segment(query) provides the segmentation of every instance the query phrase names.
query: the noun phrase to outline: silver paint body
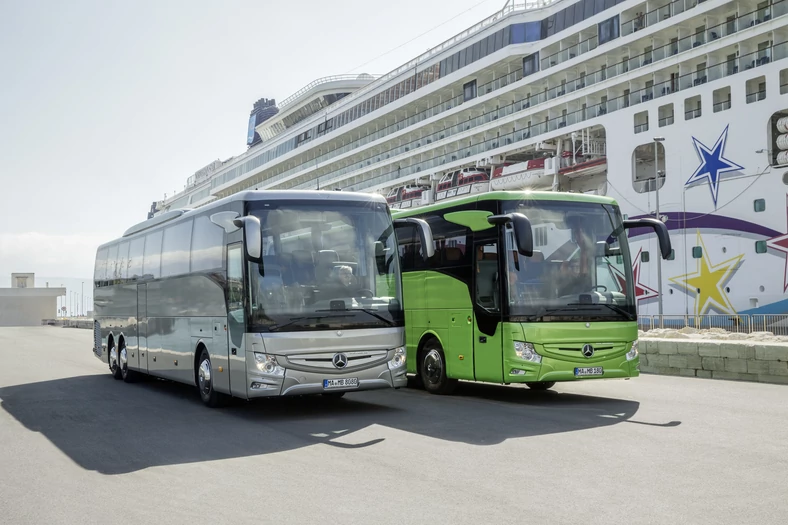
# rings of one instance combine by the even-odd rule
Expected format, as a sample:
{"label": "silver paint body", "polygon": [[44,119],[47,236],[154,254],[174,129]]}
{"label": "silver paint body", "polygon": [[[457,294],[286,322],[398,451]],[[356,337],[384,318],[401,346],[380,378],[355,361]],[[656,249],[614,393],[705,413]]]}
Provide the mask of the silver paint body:
{"label": "silver paint body", "polygon": [[[396,348],[404,345],[404,327],[336,331],[332,330],[271,333],[244,333],[241,341],[232,342],[228,329],[227,308],[223,285],[203,274],[190,274],[176,277],[94,287],[94,355],[106,364],[109,345],[126,344],[129,369],[196,386],[197,349],[202,344],[211,356],[213,386],[217,391],[242,398],[323,393],[323,379],[358,378],[360,386],[344,390],[362,390],[406,386],[405,366],[392,370],[388,366]],[[241,211],[244,200],[269,200],[298,198],[302,200],[341,199],[373,201],[384,200],[382,196],[333,192],[284,192],[242,192],[194,211],[181,214],[163,226],[207,212]],[[283,377],[271,377],[261,372],[256,365],[254,351],[274,355],[279,366],[285,369]],[[344,352],[349,358],[348,367],[339,370],[330,363],[337,352]],[[239,231],[225,235],[225,262],[222,271],[226,279],[226,246],[242,239]],[[151,232],[138,226],[129,238]],[[265,384],[265,388],[250,388],[254,382]]]}

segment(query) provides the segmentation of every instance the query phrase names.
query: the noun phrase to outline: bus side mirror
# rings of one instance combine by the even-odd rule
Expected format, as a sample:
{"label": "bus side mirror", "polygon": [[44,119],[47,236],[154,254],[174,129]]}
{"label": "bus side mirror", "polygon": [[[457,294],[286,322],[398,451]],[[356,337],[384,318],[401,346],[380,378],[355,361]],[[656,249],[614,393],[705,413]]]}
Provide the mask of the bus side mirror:
{"label": "bus side mirror", "polygon": [[653,229],[657,236],[661,254],[663,259],[668,259],[672,250],[671,241],[667,227],[662,221],[652,218],[643,218],[639,219],[623,220],[624,228],[628,229],[641,228],[648,228]]}
{"label": "bus side mirror", "polygon": [[422,251],[422,256],[425,262],[434,256],[434,243],[431,228],[427,222],[421,219],[413,218],[403,218],[401,219],[396,219],[393,221],[395,229],[399,227],[411,226],[415,227],[421,243]]}
{"label": "bus side mirror", "polygon": [[510,224],[514,231],[516,245],[518,253],[525,257],[531,257],[533,254],[533,236],[532,227],[529,219],[524,215],[520,213],[512,213],[503,215],[492,215],[487,219],[490,224],[499,225],[503,225]]}
{"label": "bus side mirror", "polygon": [[251,262],[258,263],[262,263],[262,234],[260,220],[254,216],[245,216],[234,219],[233,223],[239,228],[243,228],[244,234],[244,242],[247,259]]}

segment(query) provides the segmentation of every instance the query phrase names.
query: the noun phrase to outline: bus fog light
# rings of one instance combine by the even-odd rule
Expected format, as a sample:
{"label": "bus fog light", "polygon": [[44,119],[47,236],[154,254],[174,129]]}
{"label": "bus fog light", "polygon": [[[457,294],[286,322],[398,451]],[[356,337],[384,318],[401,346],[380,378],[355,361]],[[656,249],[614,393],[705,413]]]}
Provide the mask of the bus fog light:
{"label": "bus fog light", "polygon": [[389,369],[395,369],[400,368],[406,365],[406,346],[402,346],[394,349],[394,354],[392,359],[388,363]]}
{"label": "bus fog light", "polygon": [[635,359],[638,355],[638,340],[635,340],[632,344],[630,351],[626,354],[626,358],[628,362]]}
{"label": "bus fog light", "polygon": [[536,352],[532,343],[516,341],[514,343],[515,355],[516,353],[517,357],[522,359],[528,361],[536,363],[541,363],[542,357],[538,354]]}
{"label": "bus fog light", "polygon": [[278,376],[284,376],[285,369],[277,364],[275,356],[269,355],[262,353],[254,352],[254,355],[257,367],[260,371],[266,374]]}

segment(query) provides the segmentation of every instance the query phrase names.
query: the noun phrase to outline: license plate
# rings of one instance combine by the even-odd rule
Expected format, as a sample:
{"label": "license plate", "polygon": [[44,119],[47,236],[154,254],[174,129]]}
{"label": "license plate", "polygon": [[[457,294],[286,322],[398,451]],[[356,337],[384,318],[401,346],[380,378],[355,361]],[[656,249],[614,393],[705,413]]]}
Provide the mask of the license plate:
{"label": "license plate", "polygon": [[343,378],[341,379],[324,379],[323,383],[324,389],[345,388],[358,387],[358,378]]}
{"label": "license plate", "polygon": [[581,377],[582,376],[598,376],[603,375],[603,367],[585,367],[583,368],[575,368],[574,371],[575,376]]}

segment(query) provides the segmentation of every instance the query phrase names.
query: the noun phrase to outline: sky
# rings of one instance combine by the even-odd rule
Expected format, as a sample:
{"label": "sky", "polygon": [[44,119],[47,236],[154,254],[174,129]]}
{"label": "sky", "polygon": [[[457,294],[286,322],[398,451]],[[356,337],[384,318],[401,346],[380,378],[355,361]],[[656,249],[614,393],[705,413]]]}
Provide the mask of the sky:
{"label": "sky", "polygon": [[126,228],[145,219],[151,203],[184,188],[187,177],[207,164],[245,152],[248,116],[255,100],[265,97],[282,100],[316,78],[337,74],[360,73],[385,74],[501,9],[505,0],[399,0],[392,2],[337,0],[330,2],[275,0],[188,0],[83,1],[0,0],[0,189],[0,286],[8,286],[11,272],[36,272],[37,285],[43,285],[42,279],[91,279],[96,246],[121,235]]}

